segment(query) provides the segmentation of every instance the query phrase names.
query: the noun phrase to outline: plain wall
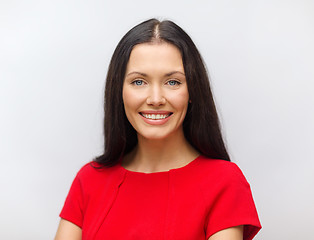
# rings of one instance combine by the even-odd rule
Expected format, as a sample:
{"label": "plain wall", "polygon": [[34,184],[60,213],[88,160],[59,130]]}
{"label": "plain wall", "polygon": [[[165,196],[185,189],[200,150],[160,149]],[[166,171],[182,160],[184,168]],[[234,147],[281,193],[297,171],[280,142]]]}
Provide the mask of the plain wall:
{"label": "plain wall", "polygon": [[225,137],[233,160],[240,166],[251,185],[263,228],[255,239],[260,240],[286,239],[284,240],[311,239],[314,210],[314,125],[313,95],[314,79],[314,3],[310,0],[241,0],[151,1],[87,1],[0,0],[0,185],[0,239],[27,240],[53,239],[59,219],[58,215],[61,209],[73,178],[81,166],[102,152],[102,121],[103,117],[102,104],[104,85],[107,67],[114,49],[121,37],[132,27],[142,21],[152,17],[173,20],[188,32],[198,47],[208,67]]}

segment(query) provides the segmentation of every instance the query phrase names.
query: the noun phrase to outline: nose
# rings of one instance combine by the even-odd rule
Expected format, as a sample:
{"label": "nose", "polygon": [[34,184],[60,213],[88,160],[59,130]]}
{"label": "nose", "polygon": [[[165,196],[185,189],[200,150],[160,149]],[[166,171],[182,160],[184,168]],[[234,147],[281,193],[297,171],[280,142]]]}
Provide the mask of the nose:
{"label": "nose", "polygon": [[155,86],[150,89],[146,102],[149,105],[158,106],[162,105],[166,103],[166,99],[165,98],[162,90],[161,87],[157,86]]}

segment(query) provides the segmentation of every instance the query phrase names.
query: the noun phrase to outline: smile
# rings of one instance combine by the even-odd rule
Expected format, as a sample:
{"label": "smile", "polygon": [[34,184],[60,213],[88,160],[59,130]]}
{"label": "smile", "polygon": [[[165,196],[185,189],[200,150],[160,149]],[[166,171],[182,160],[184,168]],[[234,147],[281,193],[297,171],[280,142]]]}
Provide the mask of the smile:
{"label": "smile", "polygon": [[170,116],[172,113],[166,114],[150,114],[140,113],[144,118],[154,120],[159,120],[164,119]]}

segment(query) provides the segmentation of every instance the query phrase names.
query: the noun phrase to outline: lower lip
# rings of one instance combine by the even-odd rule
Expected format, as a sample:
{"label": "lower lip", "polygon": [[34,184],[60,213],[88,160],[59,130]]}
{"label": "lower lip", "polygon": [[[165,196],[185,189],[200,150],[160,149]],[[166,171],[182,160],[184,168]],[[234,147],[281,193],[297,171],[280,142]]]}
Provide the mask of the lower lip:
{"label": "lower lip", "polygon": [[172,115],[172,114],[169,116],[163,119],[161,119],[155,120],[146,118],[140,114],[139,114],[146,123],[152,125],[162,125],[166,123],[170,118]]}

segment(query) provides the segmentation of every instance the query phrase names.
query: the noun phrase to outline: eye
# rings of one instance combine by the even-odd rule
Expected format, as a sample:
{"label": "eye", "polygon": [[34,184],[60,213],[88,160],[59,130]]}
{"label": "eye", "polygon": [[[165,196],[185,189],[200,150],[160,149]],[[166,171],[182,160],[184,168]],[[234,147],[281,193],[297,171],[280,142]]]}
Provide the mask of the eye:
{"label": "eye", "polygon": [[179,81],[175,80],[170,80],[166,83],[171,86],[176,86],[181,84]]}
{"label": "eye", "polygon": [[134,81],[131,83],[137,86],[140,86],[144,84],[143,80],[138,79]]}

